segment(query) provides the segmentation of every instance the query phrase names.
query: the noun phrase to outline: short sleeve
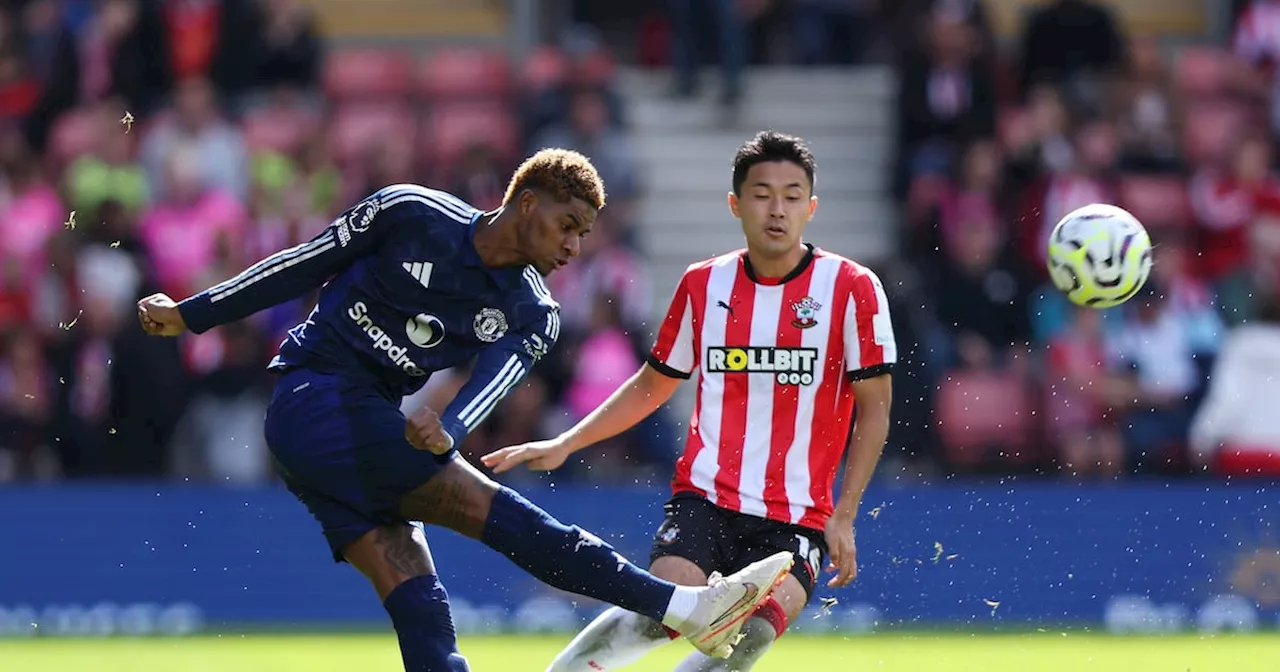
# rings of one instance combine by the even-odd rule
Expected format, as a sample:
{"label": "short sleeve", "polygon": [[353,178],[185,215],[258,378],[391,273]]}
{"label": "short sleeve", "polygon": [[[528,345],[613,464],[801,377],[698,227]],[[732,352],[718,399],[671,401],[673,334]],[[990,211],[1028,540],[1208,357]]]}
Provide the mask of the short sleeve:
{"label": "short sleeve", "polygon": [[868,270],[852,277],[844,318],[844,342],[847,371],[852,380],[861,380],[890,372],[897,361],[897,350],[886,293],[878,277]]}
{"label": "short sleeve", "polygon": [[654,345],[647,359],[648,363],[659,372],[670,377],[686,379],[691,376],[695,361],[695,349],[693,319],[694,306],[689,289],[689,277],[687,272],[681,279],[661,325]]}

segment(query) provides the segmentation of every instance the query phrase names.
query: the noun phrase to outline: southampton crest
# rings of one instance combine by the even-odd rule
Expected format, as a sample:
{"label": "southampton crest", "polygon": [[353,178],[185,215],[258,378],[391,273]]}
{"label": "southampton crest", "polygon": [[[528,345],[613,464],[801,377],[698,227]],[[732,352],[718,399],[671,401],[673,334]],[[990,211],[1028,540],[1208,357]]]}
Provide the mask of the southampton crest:
{"label": "southampton crest", "polygon": [[500,310],[493,308],[483,308],[476,316],[474,322],[475,335],[479,340],[490,343],[498,341],[505,335],[508,329],[508,324],[504,313]]}
{"label": "southampton crest", "polygon": [[807,296],[791,305],[795,313],[795,318],[792,322],[793,326],[800,329],[806,329],[817,325],[816,315],[822,306],[811,297]]}

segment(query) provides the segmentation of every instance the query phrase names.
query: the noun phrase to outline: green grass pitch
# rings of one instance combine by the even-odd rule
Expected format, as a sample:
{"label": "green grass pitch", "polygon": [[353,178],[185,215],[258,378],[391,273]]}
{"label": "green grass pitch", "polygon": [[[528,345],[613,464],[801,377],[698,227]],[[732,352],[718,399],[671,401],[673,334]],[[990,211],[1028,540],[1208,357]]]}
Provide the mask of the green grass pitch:
{"label": "green grass pitch", "polygon": [[[1048,633],[1029,635],[877,635],[846,638],[796,635],[782,640],[755,669],[759,672],[1028,672],[1215,672],[1272,670],[1280,658],[1280,635],[1120,637],[1069,633]],[[229,635],[178,639],[132,639],[78,640],[54,639],[0,640],[0,671],[25,672],[395,672],[401,670],[396,642],[391,635]],[[568,637],[466,637],[460,644],[474,672],[541,672]],[[692,649],[682,642],[666,646],[627,670],[638,672],[668,672]]]}

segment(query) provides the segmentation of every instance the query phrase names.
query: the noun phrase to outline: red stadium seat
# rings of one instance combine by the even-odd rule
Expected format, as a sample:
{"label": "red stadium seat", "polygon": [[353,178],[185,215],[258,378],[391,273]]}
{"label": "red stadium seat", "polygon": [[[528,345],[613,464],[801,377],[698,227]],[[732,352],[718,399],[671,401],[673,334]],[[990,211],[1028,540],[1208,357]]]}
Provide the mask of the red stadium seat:
{"label": "red stadium seat", "polygon": [[1223,101],[1201,101],[1188,104],[1185,114],[1183,137],[1183,153],[1188,162],[1194,167],[1225,160],[1232,143],[1237,134],[1248,127],[1249,115],[1248,110],[1241,105]]}
{"label": "red stadium seat", "polygon": [[98,145],[98,138],[103,129],[100,111],[93,108],[78,108],[66,112],[54,122],[48,142],[48,152],[55,163],[64,164],[73,160],[80,155],[94,151]]}
{"label": "red stadium seat", "polygon": [[562,52],[553,47],[543,46],[534,51],[530,56],[525,59],[520,71],[520,84],[523,89],[533,92],[537,92],[557,87],[565,82],[568,76],[569,68],[569,61]]}
{"label": "red stadium seat", "polygon": [[398,139],[413,146],[416,130],[412,114],[407,105],[394,103],[355,102],[345,104],[335,112],[330,130],[332,146],[335,156],[339,162],[346,163],[358,157],[369,147],[370,143],[390,138]]}
{"label": "red stadium seat", "polygon": [[472,144],[484,144],[490,147],[501,161],[512,161],[518,152],[520,142],[518,122],[507,105],[500,103],[464,102],[443,104],[434,107],[424,120],[425,131],[421,137],[421,151],[423,159],[439,167],[445,166],[457,160]]}
{"label": "red stadium seat", "polygon": [[323,77],[324,88],[330,96],[342,100],[376,97],[408,95],[411,88],[413,60],[401,51],[367,48],[350,48],[333,52],[325,61]]}
{"label": "red stadium seat", "polygon": [[1191,218],[1186,181],[1179,177],[1130,175],[1121,178],[1119,188],[1120,204],[1147,226],[1155,228],[1162,227],[1181,227],[1189,224]]}
{"label": "red stadium seat", "polygon": [[1204,46],[1192,46],[1184,49],[1177,58],[1175,65],[1175,80],[1178,88],[1184,95],[1195,96],[1210,96],[1227,92],[1235,63],[1231,54],[1222,49]]}
{"label": "red stadium seat", "polygon": [[288,153],[295,149],[315,131],[319,123],[314,115],[294,108],[262,108],[248,112],[243,118],[242,125],[246,145],[251,151],[268,150]]}
{"label": "red stadium seat", "polygon": [[449,48],[437,50],[422,61],[418,70],[417,92],[433,102],[437,101],[491,97],[502,98],[510,94],[512,82],[511,70],[506,55],[496,50],[477,48]]}
{"label": "red stadium seat", "polygon": [[986,371],[952,371],[937,389],[934,412],[937,433],[952,464],[972,466],[985,462],[1025,463],[1037,457],[1030,450],[1035,426],[1031,392],[1026,382],[1012,374]]}

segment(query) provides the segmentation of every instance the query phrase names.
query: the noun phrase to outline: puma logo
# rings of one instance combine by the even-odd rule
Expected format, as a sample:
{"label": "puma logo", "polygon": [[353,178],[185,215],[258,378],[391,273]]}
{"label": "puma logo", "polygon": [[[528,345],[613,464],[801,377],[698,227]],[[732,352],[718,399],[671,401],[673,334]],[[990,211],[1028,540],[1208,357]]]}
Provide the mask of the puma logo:
{"label": "puma logo", "polygon": [[717,301],[717,305],[727,311],[730,316],[734,316],[734,307],[722,300]]}

